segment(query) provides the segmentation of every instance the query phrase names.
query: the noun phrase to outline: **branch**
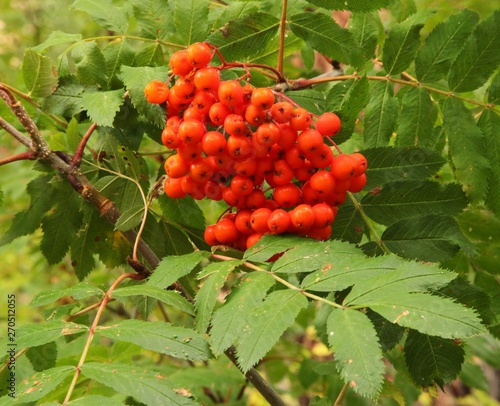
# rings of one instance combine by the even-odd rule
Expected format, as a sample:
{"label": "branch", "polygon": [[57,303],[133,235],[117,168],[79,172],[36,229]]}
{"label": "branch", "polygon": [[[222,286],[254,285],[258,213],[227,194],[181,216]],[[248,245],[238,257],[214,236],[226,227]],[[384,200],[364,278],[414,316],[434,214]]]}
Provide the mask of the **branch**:
{"label": "branch", "polygon": [[33,152],[29,151],[27,152],[19,153],[3,159],[0,159],[0,166],[13,162],[23,160],[35,160],[36,156]]}
{"label": "branch", "polygon": [[[31,140],[5,120],[0,116],[0,127],[1,127],[9,133],[18,141],[22,144],[31,149],[32,145]],[[0,91],[0,96],[1,94],[1,89]]]}
{"label": "branch", "polygon": [[286,24],[287,6],[288,2],[287,0],[283,0],[282,5],[282,12],[280,22],[280,30],[279,45],[278,60],[278,64],[277,69],[280,74],[283,75],[284,56],[285,40],[286,28]]}

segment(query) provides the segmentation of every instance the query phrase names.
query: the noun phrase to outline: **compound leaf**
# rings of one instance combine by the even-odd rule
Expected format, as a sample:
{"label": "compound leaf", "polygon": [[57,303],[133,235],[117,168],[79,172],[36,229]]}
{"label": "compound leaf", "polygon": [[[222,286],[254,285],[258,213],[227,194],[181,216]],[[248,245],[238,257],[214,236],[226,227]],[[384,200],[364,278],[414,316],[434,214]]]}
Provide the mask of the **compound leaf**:
{"label": "compound leaf", "polygon": [[75,300],[79,300],[95,296],[99,298],[104,295],[104,291],[98,287],[85,283],[80,283],[65,289],[62,289],[46,291],[41,292],[35,296],[29,305],[33,307],[43,306],[54,302],[58,300],[63,297],[68,296]]}
{"label": "compound leaf", "polygon": [[160,39],[164,39],[170,34],[173,27],[173,11],[171,8],[171,2],[167,2],[162,0],[132,0],[133,13],[141,30],[142,35],[147,38]]}
{"label": "compound leaf", "polygon": [[57,76],[49,58],[39,53],[33,49],[27,49],[24,55],[22,66],[22,71],[25,84],[28,90],[28,94],[34,97],[46,97],[52,94],[56,89],[58,82]]}
{"label": "compound leaf", "polygon": [[122,34],[125,33],[128,27],[128,14],[126,9],[115,4],[110,0],[77,0],[71,5],[74,9],[86,12],[88,14],[101,26],[106,29],[117,32]]}
{"label": "compound leaf", "polygon": [[116,115],[124,101],[123,97],[124,93],[123,88],[118,90],[97,92],[84,92],[82,99],[82,105],[93,122],[100,126],[112,126]]}
{"label": "compound leaf", "polygon": [[175,31],[182,43],[187,45],[204,39],[208,30],[208,18],[210,6],[210,0],[175,0],[174,17]]}
{"label": "compound leaf", "polygon": [[329,345],[335,354],[336,365],[344,381],[349,383],[357,393],[373,398],[380,392],[384,378],[385,367],[382,358],[382,352],[374,326],[368,317],[359,311],[347,309],[343,310],[335,308],[331,312],[327,321],[327,332]]}

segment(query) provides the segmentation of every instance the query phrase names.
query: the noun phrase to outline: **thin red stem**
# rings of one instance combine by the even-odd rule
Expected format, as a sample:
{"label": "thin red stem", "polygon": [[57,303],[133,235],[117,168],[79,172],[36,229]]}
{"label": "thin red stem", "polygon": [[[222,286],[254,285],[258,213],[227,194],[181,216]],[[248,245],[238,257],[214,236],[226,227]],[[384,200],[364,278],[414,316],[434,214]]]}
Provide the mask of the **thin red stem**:
{"label": "thin red stem", "polygon": [[36,154],[32,151],[27,151],[29,152],[25,152],[13,155],[6,158],[0,159],[0,166],[13,162],[17,161],[26,160],[35,160],[36,158]]}
{"label": "thin red stem", "polygon": [[80,142],[79,146],[78,147],[72,160],[71,165],[72,168],[80,166],[85,148],[88,141],[93,133],[97,127],[97,123],[93,123],[89,128]]}

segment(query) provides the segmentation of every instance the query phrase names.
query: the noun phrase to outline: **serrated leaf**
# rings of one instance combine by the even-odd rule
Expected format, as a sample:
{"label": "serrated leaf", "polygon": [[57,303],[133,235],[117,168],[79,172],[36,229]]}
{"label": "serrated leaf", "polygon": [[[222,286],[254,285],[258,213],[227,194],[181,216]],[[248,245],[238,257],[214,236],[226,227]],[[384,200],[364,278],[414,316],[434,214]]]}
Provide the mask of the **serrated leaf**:
{"label": "serrated leaf", "polygon": [[28,90],[28,94],[34,97],[46,97],[52,94],[56,89],[58,81],[57,75],[49,58],[39,53],[33,49],[27,49],[24,55],[22,65],[22,70],[24,82]]}
{"label": "serrated leaf", "polygon": [[400,220],[394,223],[387,228],[382,235],[382,240],[387,247],[393,252],[405,258],[425,261],[436,262],[445,261],[458,252],[460,245],[464,248],[471,249],[470,245],[463,235],[454,218],[443,214],[430,214],[428,215],[408,218]]}
{"label": "serrated leaf", "polygon": [[279,20],[273,16],[266,13],[257,12],[250,15],[245,15],[235,20],[231,21],[208,37],[207,41],[216,46],[222,54],[226,60],[235,60],[244,61],[262,54],[263,48],[262,44],[266,44],[273,41],[279,27]]}
{"label": "serrated leaf", "polygon": [[366,190],[392,181],[416,179],[425,180],[438,171],[447,161],[437,152],[430,149],[406,147],[380,147],[376,148],[366,149],[362,151],[368,162],[368,168],[366,172],[367,180]]}
{"label": "serrated leaf", "polygon": [[193,406],[198,404],[190,399],[175,392],[172,385],[166,378],[159,373],[154,371],[150,371],[132,366],[115,363],[111,364],[87,362],[82,367],[82,374],[87,377],[95,381],[112,388],[116,391],[135,398],[141,402],[148,405]]}
{"label": "serrated leaf", "polygon": [[459,185],[455,184],[447,184],[443,185],[432,181],[407,180],[387,183],[375,194],[366,193],[361,202],[363,209],[368,216],[374,220],[382,224],[389,225],[399,220],[410,217],[436,213],[441,213],[451,215],[456,215],[467,206],[467,200]]}
{"label": "serrated leaf", "polygon": [[141,206],[136,206],[130,207],[123,211],[117,221],[115,225],[115,229],[119,231],[126,231],[131,229],[137,226],[142,222],[144,215],[144,205],[139,205]]}
{"label": "serrated leaf", "polygon": [[187,254],[193,251],[193,245],[192,241],[188,237],[187,230],[172,225],[161,221],[160,226],[161,232],[164,237],[166,252],[169,255],[180,255]]}
{"label": "serrated leaf", "polygon": [[500,103],[500,74],[497,73],[492,80],[488,88],[487,93],[488,98],[487,99],[489,103],[496,104],[496,105]]}
{"label": "serrated leaf", "polygon": [[446,338],[463,338],[484,333],[484,329],[479,318],[474,311],[463,306],[449,299],[444,298],[425,293],[416,293],[394,292],[390,295],[386,295],[372,301],[369,305],[370,308],[384,317],[391,322],[399,325],[417,330],[421,333]]}
{"label": "serrated leaf", "polygon": [[84,86],[77,82],[76,77],[64,77],[60,79],[59,84],[55,92],[43,100],[43,108],[49,113],[66,117],[72,117],[83,110],[81,95],[84,93]]}
{"label": "serrated leaf", "polygon": [[389,142],[397,123],[399,104],[398,98],[394,97],[394,89],[392,83],[385,81],[381,81],[376,83],[371,87],[370,94],[370,100],[365,109],[364,126],[364,144],[366,148],[387,146]]}
{"label": "serrated leaf", "polygon": [[366,314],[370,319],[374,326],[383,352],[387,352],[396,346],[400,342],[404,335],[406,330],[402,327],[389,321],[381,316],[370,309],[367,309]]}
{"label": "serrated leaf", "polygon": [[208,276],[201,287],[197,292],[195,301],[196,311],[196,329],[202,333],[206,332],[218,297],[229,274],[244,262],[240,260],[231,260],[233,261],[216,262],[212,262],[204,268],[201,273],[197,275],[198,279]]}
{"label": "serrated leaf", "polygon": [[353,243],[359,243],[363,236],[363,228],[364,224],[361,216],[358,210],[353,205],[345,204],[340,206],[332,226],[332,232],[329,239],[335,239]]}
{"label": "serrated leaf", "polygon": [[189,196],[182,199],[172,199],[165,195],[161,195],[158,200],[164,216],[167,219],[171,222],[196,229],[203,230],[205,229],[206,224],[203,212],[193,199]]}
{"label": "serrated leaf", "polygon": [[137,67],[146,66],[164,66],[165,59],[162,47],[158,42],[152,45],[144,48],[139,51],[135,56],[133,65]]}
{"label": "serrated leaf", "polygon": [[152,80],[167,80],[167,70],[163,67],[134,67],[122,66],[120,78],[129,92],[133,104],[141,114],[145,115],[149,121],[162,128],[165,126],[165,113],[159,105],[147,103],[144,93],[144,88]]}
{"label": "serrated leaf", "polygon": [[495,10],[492,14],[478,24],[468,38],[460,52],[452,63],[448,77],[448,83],[452,91],[457,92],[465,92],[474,90],[485,84],[489,77],[498,67],[500,63],[500,10]]}
{"label": "serrated leaf", "polygon": [[[55,340],[60,337],[82,333],[88,330],[87,326],[77,324],[71,322],[53,321],[42,323],[25,325],[17,327],[16,332],[16,346],[18,350],[29,347],[39,346]],[[2,354],[6,354],[6,348],[9,348],[9,342],[8,338],[0,339],[0,348],[2,348]]]}
{"label": "serrated leaf", "polygon": [[244,252],[244,259],[255,262],[265,262],[274,255],[285,251],[306,241],[306,238],[295,236],[288,236],[285,238],[281,236],[275,236],[268,234],[262,237],[259,242]]}
{"label": "serrated leaf", "polygon": [[194,313],[192,304],[183,297],[182,297],[178,291],[172,291],[161,289],[155,286],[147,284],[140,285],[136,285],[119,288],[112,292],[112,297],[119,298],[134,296],[147,296],[159,300],[167,305],[172,306],[186,313],[193,315]]}
{"label": "serrated leaf", "polygon": [[76,71],[76,75],[79,81],[84,85],[92,86],[93,85],[98,85],[105,87],[107,84],[108,79],[106,69],[104,68],[106,65],[106,61],[102,52],[102,51],[95,41],[91,41],[89,42],[82,42],[76,45],[72,50],[71,55],[75,63]]}
{"label": "serrated leaf", "polygon": [[193,330],[187,328],[174,326],[169,323],[158,321],[151,322],[139,320],[124,320],[117,324],[96,329],[99,334],[117,341],[123,341],[133,343],[140,346],[145,349],[172,356],[172,357],[194,361],[208,360],[211,356],[209,348],[204,336]]}
{"label": "serrated leaf", "polygon": [[[365,59],[373,58],[378,43],[379,33],[382,27],[379,16],[374,13],[353,13],[349,21],[349,28],[358,42],[361,46]],[[367,2],[363,1],[363,4],[368,4]]]}
{"label": "serrated leaf", "polygon": [[375,329],[369,318],[360,311],[333,309],[327,321],[327,328],[329,345],[335,354],[336,365],[344,381],[349,384],[359,394],[372,398],[376,398],[381,389],[384,378],[385,367],[382,358],[382,352]]}
{"label": "serrated leaf", "polygon": [[164,39],[169,35],[173,26],[173,11],[171,8],[171,2],[167,2],[160,0],[132,0],[133,10],[134,17],[135,17],[141,30],[142,35],[147,38],[153,38]]}
{"label": "serrated leaf", "polygon": [[119,38],[107,44],[103,50],[103,54],[106,61],[107,73],[109,80],[109,85],[112,87],[118,87],[121,85],[116,78],[120,71],[122,65],[132,65],[135,55],[134,50],[126,38]]}
{"label": "serrated leaf", "polygon": [[398,124],[396,131],[397,134],[396,141],[399,146],[418,146],[431,147],[435,141],[432,131],[438,114],[438,110],[427,91],[419,87],[414,87],[409,89],[405,92],[401,101],[401,107]]}
{"label": "serrated leaf", "polygon": [[0,245],[4,245],[23,235],[28,235],[32,233],[40,226],[42,218],[45,214],[52,206],[57,196],[57,189],[54,184],[50,182],[52,175],[45,175],[34,179],[28,183],[26,190],[30,197],[30,204],[27,210],[17,213],[12,222],[10,227],[0,239]]}
{"label": "serrated leaf", "polygon": [[314,114],[322,114],[325,110],[325,98],[323,93],[317,90],[311,89],[304,89],[306,90],[301,90],[284,93],[302,107],[307,109],[310,112]]}
{"label": "serrated leaf", "polygon": [[289,24],[292,31],[299,37],[305,40],[309,45],[322,54],[336,60],[359,68],[364,62],[363,52],[352,33],[336,24],[331,17],[320,13],[301,13],[293,15],[289,18]]}
{"label": "serrated leaf", "polygon": [[496,214],[500,219],[500,141],[498,136],[500,129],[500,116],[492,110],[488,110],[484,110],[477,124],[483,133],[485,138],[485,154],[491,166],[491,171],[488,180],[488,187],[485,199],[486,206]]}
{"label": "serrated leaf", "polygon": [[429,386],[434,383],[438,384],[441,388],[455,379],[460,371],[464,360],[464,350],[457,344],[451,340],[425,335],[413,330],[410,330],[404,346],[405,361],[412,378],[419,386]]}
{"label": "serrated leaf", "polygon": [[69,43],[74,43],[79,41],[82,39],[82,35],[78,33],[74,34],[66,33],[58,30],[54,30],[56,31],[51,32],[47,39],[41,43],[34,47],[32,49],[38,52],[42,52],[51,47],[57,45]]}
{"label": "serrated leaf", "polygon": [[389,0],[375,0],[368,2],[361,0],[347,0],[349,1],[341,0],[308,0],[308,2],[321,7],[331,10],[347,10],[355,12],[363,12],[367,11],[376,10],[387,6],[391,1]]}
{"label": "serrated leaf", "polygon": [[29,359],[30,363],[35,371],[40,372],[52,368],[56,366],[57,356],[57,347],[56,343],[52,341],[43,345],[29,348],[29,349],[26,353],[27,358]]}
{"label": "serrated leaf", "polygon": [[[69,249],[71,242],[76,236],[82,222],[82,218],[79,211],[81,202],[79,196],[74,193],[66,184],[64,188],[60,188],[56,202],[50,213],[42,218],[42,225],[43,235],[40,246],[42,252],[49,264],[54,264],[60,262]],[[63,201],[62,195],[67,198]]]}
{"label": "serrated leaf", "polygon": [[82,107],[86,110],[92,121],[101,126],[112,126],[116,115],[124,101],[123,98],[124,92],[123,88],[118,90],[98,92],[85,92],[82,97]]}
{"label": "serrated leaf", "polygon": [[64,365],[39,372],[28,378],[16,382],[15,398],[11,398],[7,396],[1,398],[3,406],[7,406],[19,404],[30,404],[31,402],[35,402],[48,394],[53,390],[74,370],[73,366]]}
{"label": "serrated leaf", "polygon": [[260,304],[266,295],[267,292],[275,283],[274,279],[269,275],[265,273],[253,272],[242,277],[238,285],[234,288],[228,296],[225,303],[214,312],[211,322],[210,337],[211,348],[216,356],[221,354],[234,343],[247,321],[249,313]]}
{"label": "serrated leaf", "polygon": [[418,80],[422,82],[433,82],[446,77],[452,62],[460,51],[470,34],[479,20],[479,16],[477,12],[465,9],[458,13],[450,16],[444,21],[438,24],[427,37],[424,44],[418,52],[415,62],[416,75]]}
{"label": "serrated leaf", "polygon": [[432,10],[424,9],[408,17],[404,22],[393,25],[385,41],[383,48],[382,61],[385,69],[388,74],[392,75],[400,73],[407,69],[414,59],[420,43],[420,37],[419,32],[428,19],[434,13]]}
{"label": "serrated leaf", "polygon": [[443,126],[446,132],[448,138],[450,155],[453,163],[455,175],[467,196],[472,203],[477,203],[484,198],[488,187],[487,174],[490,168],[488,161],[485,155],[485,138],[482,132],[476,124],[470,112],[461,101],[449,97],[445,102],[443,108]]}
{"label": "serrated leaf", "polygon": [[174,20],[176,36],[180,38],[182,44],[186,44],[187,45],[204,39],[208,30],[208,18],[210,6],[210,0],[176,0],[174,8]]}
{"label": "serrated leaf", "polygon": [[322,242],[314,240],[307,240],[302,243],[288,250],[278,259],[274,263],[271,269],[276,273],[285,273],[290,274],[304,272],[304,273],[319,270],[326,270],[334,267],[337,262],[347,257],[354,258],[363,254],[353,245],[337,241],[330,241]]}
{"label": "serrated leaf", "polygon": [[248,321],[241,333],[237,347],[237,355],[238,363],[242,371],[246,372],[262,358],[274,345],[279,339],[286,329],[292,325],[301,309],[307,306],[307,299],[300,292],[293,290],[282,290],[273,292],[267,296],[263,303],[249,314]]}
{"label": "serrated leaf", "polygon": [[90,15],[94,20],[98,24],[104,28],[113,31],[123,34],[127,31],[128,25],[128,14],[125,8],[113,3],[112,0],[76,0],[71,7],[77,10],[83,11]]}
{"label": "serrated leaf", "polygon": [[107,406],[126,406],[126,404],[116,399],[99,395],[89,395],[85,394],[84,397],[71,401],[66,405],[73,406],[94,406],[97,404],[104,404]]}
{"label": "serrated leaf", "polygon": [[147,283],[154,286],[164,289],[168,287],[182,277],[188,274],[199,265],[201,261],[209,257],[210,253],[203,251],[196,251],[189,254],[178,256],[168,256],[162,260],[149,279]]}
{"label": "serrated leaf", "polygon": [[99,298],[104,295],[104,291],[98,287],[85,283],[80,283],[65,289],[52,290],[48,291],[44,291],[37,294],[29,304],[30,307],[37,307],[46,305],[54,302],[65,296],[69,296],[75,300],[79,300],[95,296]]}

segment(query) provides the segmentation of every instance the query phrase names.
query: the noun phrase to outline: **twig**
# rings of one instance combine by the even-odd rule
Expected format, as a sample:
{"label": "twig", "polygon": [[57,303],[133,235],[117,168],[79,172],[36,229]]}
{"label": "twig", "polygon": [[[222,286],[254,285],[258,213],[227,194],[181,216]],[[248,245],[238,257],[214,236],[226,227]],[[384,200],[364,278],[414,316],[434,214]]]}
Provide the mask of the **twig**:
{"label": "twig", "polygon": [[72,168],[80,166],[85,148],[88,141],[93,133],[97,127],[97,123],[93,123],[89,128],[80,142],[71,162],[71,166]]}
{"label": "twig", "polygon": [[342,400],[348,387],[348,383],[345,383],[336,399],[334,405],[332,406],[338,406]]}
{"label": "twig", "polygon": [[283,75],[284,56],[286,25],[287,6],[288,0],[283,0],[282,5],[282,12],[280,22],[280,37],[279,41],[278,62],[277,69],[280,74]]}
{"label": "twig", "polygon": [[0,159],[0,166],[13,162],[23,160],[35,160],[36,156],[33,152],[29,151],[30,152],[25,152],[13,155],[3,159]]}
{"label": "twig", "polygon": [[[32,148],[32,144],[31,140],[9,123],[0,116],[0,127],[1,127],[6,131],[11,134],[14,138],[22,144],[31,149]],[[0,93],[1,95],[1,91],[0,89]]]}

